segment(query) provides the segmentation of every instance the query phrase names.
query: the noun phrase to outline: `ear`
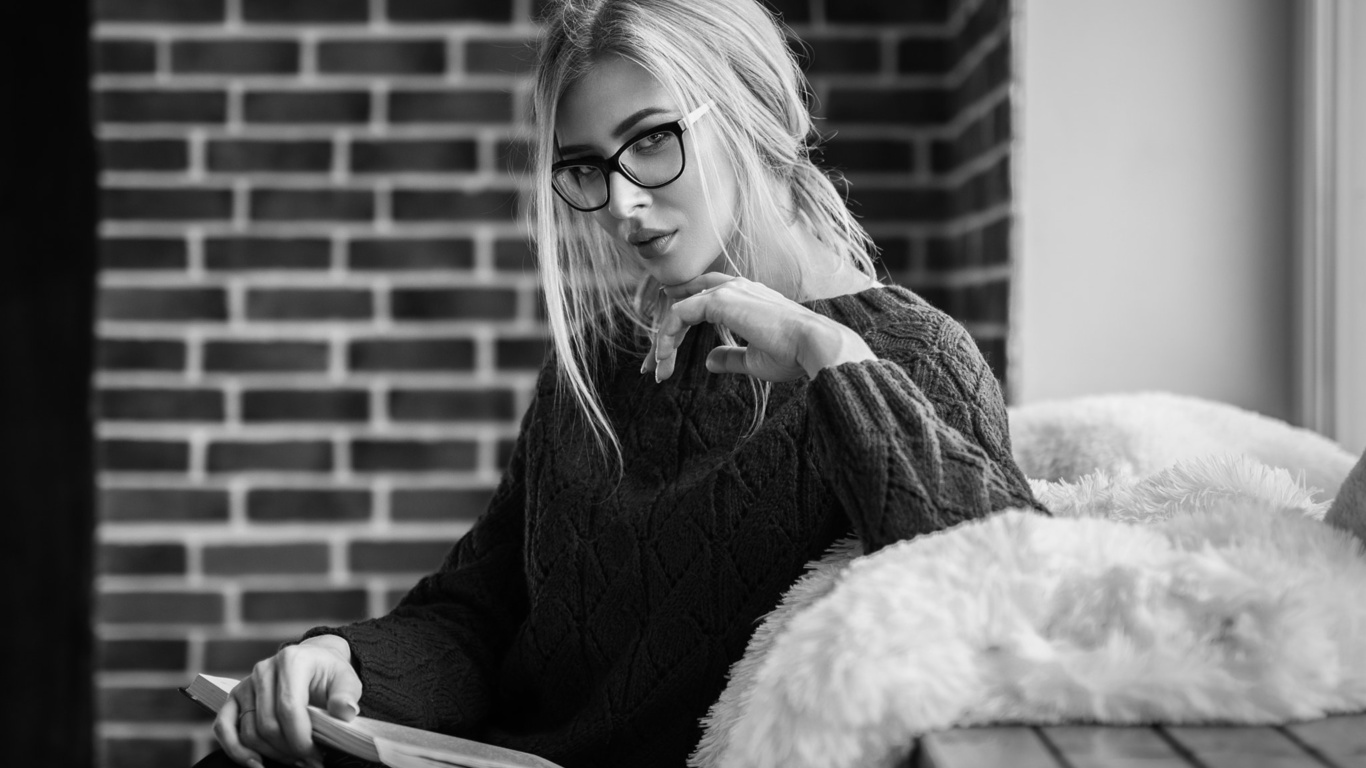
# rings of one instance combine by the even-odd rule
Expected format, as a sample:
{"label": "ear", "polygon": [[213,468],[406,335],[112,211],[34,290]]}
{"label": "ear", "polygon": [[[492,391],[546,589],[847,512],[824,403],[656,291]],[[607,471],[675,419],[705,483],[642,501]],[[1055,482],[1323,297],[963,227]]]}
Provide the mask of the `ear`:
{"label": "ear", "polygon": [[1362,543],[1366,545],[1366,453],[1363,453],[1342,485],[1338,493],[1324,519],[1329,524],[1355,534]]}

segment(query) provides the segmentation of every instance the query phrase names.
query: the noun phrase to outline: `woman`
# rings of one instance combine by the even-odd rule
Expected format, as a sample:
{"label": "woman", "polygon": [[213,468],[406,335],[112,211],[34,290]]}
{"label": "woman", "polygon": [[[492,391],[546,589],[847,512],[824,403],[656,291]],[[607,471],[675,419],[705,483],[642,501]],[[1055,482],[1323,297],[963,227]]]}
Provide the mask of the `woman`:
{"label": "woman", "polygon": [[536,188],[531,202],[553,345],[504,478],[485,515],[389,616],[349,626],[317,629],[258,666],[219,714],[214,731],[233,761],[317,761],[302,705],[310,701],[348,718],[357,712],[537,753],[565,766],[683,765],[700,737],[699,719],[718,695],[756,624],[815,557],[853,531],[870,550],[1010,506],[1037,506],[1011,455],[998,385],[963,328],[907,290],[875,282],[867,237],[806,151],[814,130],[802,97],[805,83],[773,18],[750,0],[569,0],[550,10],[535,82]]}

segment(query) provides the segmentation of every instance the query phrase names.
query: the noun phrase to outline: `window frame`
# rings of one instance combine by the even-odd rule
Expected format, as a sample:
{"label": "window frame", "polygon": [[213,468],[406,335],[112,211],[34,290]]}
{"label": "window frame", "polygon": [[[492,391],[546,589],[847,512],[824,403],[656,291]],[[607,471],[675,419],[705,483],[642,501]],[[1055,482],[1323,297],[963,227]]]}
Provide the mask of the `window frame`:
{"label": "window frame", "polygon": [[1300,423],[1334,439],[1356,454],[1366,448],[1366,7],[1357,0],[1303,0],[1297,3],[1298,115],[1297,133],[1298,197],[1296,249],[1296,412]]}

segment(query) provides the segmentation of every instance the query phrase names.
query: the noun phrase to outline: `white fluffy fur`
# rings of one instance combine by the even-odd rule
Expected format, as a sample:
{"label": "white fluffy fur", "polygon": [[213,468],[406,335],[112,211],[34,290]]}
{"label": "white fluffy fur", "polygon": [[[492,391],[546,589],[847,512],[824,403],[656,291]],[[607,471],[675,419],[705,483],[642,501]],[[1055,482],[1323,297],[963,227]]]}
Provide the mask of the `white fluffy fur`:
{"label": "white fluffy fur", "polygon": [[856,558],[858,543],[848,541],[804,576],[760,627],[707,721],[707,731],[689,765],[713,768],[892,766],[905,757],[917,735],[947,727],[998,722],[1280,722],[1366,708],[1366,558],[1353,535],[1320,522],[1326,508],[1291,474],[1246,457],[1184,460],[1147,478],[1124,471],[1096,473],[1071,484],[1036,482],[1033,490],[1057,517],[1011,510]]}
{"label": "white fluffy fur", "polygon": [[1010,408],[1010,430],[1015,459],[1028,478],[1071,481],[1098,470],[1144,476],[1186,460],[1214,454],[1243,454],[1269,465],[1303,472],[1306,485],[1320,490],[1319,499],[1335,498],[1338,488],[1356,458],[1322,435],[1235,406],[1194,397],[1160,392],[1109,394],[1028,404]]}

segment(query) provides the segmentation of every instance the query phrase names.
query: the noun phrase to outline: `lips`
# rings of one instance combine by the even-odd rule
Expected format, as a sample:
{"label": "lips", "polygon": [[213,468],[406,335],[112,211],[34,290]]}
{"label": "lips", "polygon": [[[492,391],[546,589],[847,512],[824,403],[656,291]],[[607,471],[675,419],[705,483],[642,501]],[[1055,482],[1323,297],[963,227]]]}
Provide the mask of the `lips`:
{"label": "lips", "polygon": [[671,231],[656,229],[640,229],[630,233],[627,239],[630,244],[638,247],[673,233]]}
{"label": "lips", "polygon": [[647,258],[653,258],[661,255],[666,252],[673,241],[676,230],[670,231],[646,229],[642,229],[631,233],[628,237],[628,242],[633,245],[641,256]]}

